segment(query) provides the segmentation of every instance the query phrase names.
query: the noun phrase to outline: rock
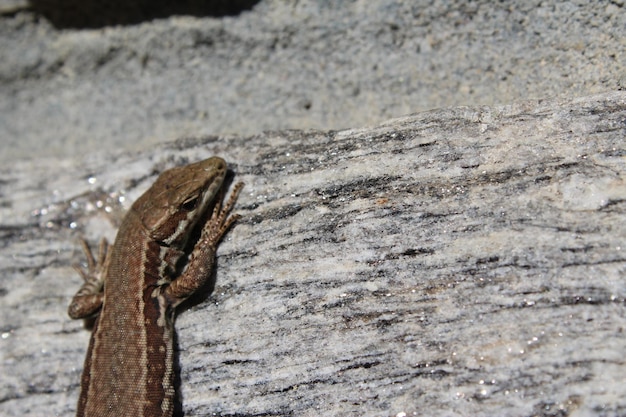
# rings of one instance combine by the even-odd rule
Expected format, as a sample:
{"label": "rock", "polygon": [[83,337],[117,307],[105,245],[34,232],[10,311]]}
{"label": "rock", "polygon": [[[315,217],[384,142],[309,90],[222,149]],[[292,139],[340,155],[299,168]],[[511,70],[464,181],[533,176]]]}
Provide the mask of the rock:
{"label": "rock", "polygon": [[244,216],[219,247],[215,292],[180,311],[177,322],[183,408],[186,416],[227,415],[301,416],[522,415],[623,415],[626,411],[624,350],[626,247],[626,91],[571,99],[528,101],[505,106],[446,108],[394,119],[372,128],[331,131],[275,131],[249,137],[209,137],[185,139],[139,154],[101,154],[84,163],[40,159],[1,169],[2,299],[0,415],[72,415],[89,334],[64,312],[80,281],[70,264],[85,261],[76,239],[84,235],[95,243],[102,234],[111,237],[122,212],[165,168],[218,154],[228,160],[236,180],[247,184],[235,210]]}
{"label": "rock", "polygon": [[372,126],[397,116],[437,108],[468,104],[495,105],[535,98],[585,96],[617,90],[626,72],[626,15],[620,2],[578,2],[510,0],[506,2],[450,0],[433,2],[386,0],[337,1],[301,0],[294,2],[270,0],[188,0],[178,1],[0,0],[0,135],[3,145],[0,162],[45,156],[80,159],[87,154],[121,150],[138,151],[184,136],[228,135],[250,136],[265,130],[308,129],[328,130]]}

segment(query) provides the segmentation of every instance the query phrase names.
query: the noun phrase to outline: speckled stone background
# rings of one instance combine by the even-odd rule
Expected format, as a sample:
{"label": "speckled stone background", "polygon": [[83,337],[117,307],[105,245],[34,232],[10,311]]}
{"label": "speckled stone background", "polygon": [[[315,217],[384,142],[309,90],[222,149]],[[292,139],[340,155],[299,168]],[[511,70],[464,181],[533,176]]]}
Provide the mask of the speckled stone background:
{"label": "speckled stone background", "polygon": [[[335,1],[185,2],[177,8],[156,2],[154,12],[138,2],[102,6],[89,2],[0,0],[0,136],[3,146],[0,185],[0,416],[69,416],[75,411],[79,377],[90,334],[66,316],[66,307],[80,283],[71,263],[85,261],[76,238],[113,238],[124,211],[164,169],[217,154],[227,159],[236,179],[247,182],[236,209],[244,216],[220,247],[214,292],[185,306],[177,320],[182,402],[185,416],[625,416],[626,238],[626,95],[624,87],[624,2],[447,2]],[[454,107],[399,117],[403,114],[449,105]]]}
{"label": "speckled stone background", "polygon": [[531,98],[574,97],[619,89],[626,76],[626,14],[623,1],[453,1],[345,0],[260,1],[188,0],[182,2],[110,1],[105,3],[89,0],[0,0],[0,120],[1,160],[41,156],[84,158],[84,154],[123,149],[138,150],[181,137],[215,134],[251,135],[267,130],[315,128],[321,130],[372,126],[392,117],[445,106],[505,104]]}
{"label": "speckled stone background", "polygon": [[390,121],[378,127],[331,132],[276,132],[248,137],[187,139],[138,154],[101,156],[87,164],[23,163],[0,170],[4,193],[0,202],[3,247],[0,259],[2,336],[0,340],[0,415],[71,415],[77,402],[79,376],[89,336],[80,323],[67,319],[65,309],[81,280],[69,265],[84,259],[76,240],[82,234],[94,244],[102,235],[112,237],[123,210],[167,167],[218,154],[227,159],[237,179],[247,183],[236,210],[244,216],[219,248],[215,291],[182,309],[177,325],[183,407],[186,416],[420,416],[620,416],[626,414],[625,353],[626,301],[626,158],[626,93],[620,92],[571,100],[527,102],[500,107],[467,107],[427,112]]}

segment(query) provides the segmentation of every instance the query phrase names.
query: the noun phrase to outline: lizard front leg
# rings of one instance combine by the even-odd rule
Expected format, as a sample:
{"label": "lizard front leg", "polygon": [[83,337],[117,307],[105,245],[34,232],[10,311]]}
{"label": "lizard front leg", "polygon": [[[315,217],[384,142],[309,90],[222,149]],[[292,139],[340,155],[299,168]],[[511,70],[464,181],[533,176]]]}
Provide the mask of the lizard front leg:
{"label": "lizard front leg", "polygon": [[224,207],[222,209],[222,196],[218,199],[214,207],[211,217],[203,227],[200,237],[191,254],[186,268],[183,273],[170,284],[163,293],[173,307],[179,304],[200,288],[204,286],[211,274],[218,243],[228,230],[231,225],[241,217],[237,214],[229,215],[244,184],[237,183]]}
{"label": "lizard front leg", "polygon": [[88,318],[96,314],[102,306],[103,299],[104,279],[103,275],[106,270],[106,265],[109,258],[108,253],[108,243],[106,239],[102,239],[99,246],[97,260],[94,256],[87,242],[82,238],[80,242],[87,259],[88,266],[87,270],[75,264],[74,268],[83,279],[84,283],[72,299],[68,309],[68,315],[73,319]]}

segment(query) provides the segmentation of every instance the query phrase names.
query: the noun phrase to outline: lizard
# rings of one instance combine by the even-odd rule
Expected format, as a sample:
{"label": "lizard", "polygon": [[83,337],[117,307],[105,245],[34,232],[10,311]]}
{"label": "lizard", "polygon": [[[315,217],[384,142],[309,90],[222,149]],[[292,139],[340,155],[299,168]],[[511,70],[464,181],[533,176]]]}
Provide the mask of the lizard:
{"label": "lizard", "polygon": [[[80,240],[87,259],[87,269],[75,265],[84,282],[70,303],[67,314],[73,319],[95,318],[81,379],[81,388],[77,408],[77,417],[125,416],[162,417],[173,415],[177,393],[174,384],[174,333],[173,324],[175,308],[195,292],[203,288],[210,279],[218,243],[233,223],[241,217],[237,214],[229,215],[244,183],[236,183],[227,202],[222,206],[222,187],[228,166],[222,158],[214,157],[202,161],[164,171],[147,191],[137,199],[123,218],[112,247],[103,238],[95,257],[85,240]],[[197,242],[191,242],[195,226],[207,218],[212,207],[212,213],[203,226]]]}

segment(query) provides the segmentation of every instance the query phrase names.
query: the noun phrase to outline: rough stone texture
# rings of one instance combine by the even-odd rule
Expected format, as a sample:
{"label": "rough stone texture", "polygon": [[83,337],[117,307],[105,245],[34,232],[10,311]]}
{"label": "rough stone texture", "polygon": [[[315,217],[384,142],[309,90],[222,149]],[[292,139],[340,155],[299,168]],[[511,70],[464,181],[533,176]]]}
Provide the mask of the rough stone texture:
{"label": "rough stone texture", "polygon": [[623,0],[579,1],[464,1],[334,0],[184,1],[0,0],[0,139],[3,145],[0,161],[41,155],[82,158],[85,154],[120,149],[146,149],[158,142],[189,136],[234,134],[249,135],[268,129],[334,129],[371,126],[400,115],[446,106],[507,104],[516,100],[553,96],[572,97],[616,90],[626,75],[626,14]]}
{"label": "rough stone texture", "polygon": [[500,107],[465,107],[432,111],[395,119],[374,128],[324,132],[272,132],[250,137],[209,137],[183,140],[142,154],[102,154],[85,162],[39,160],[0,168],[1,199],[0,206],[1,257],[0,416],[72,415],[77,397],[79,376],[89,334],[65,316],[65,308],[81,281],[69,266],[82,258],[75,237],[85,235],[94,242],[103,234],[110,236],[122,211],[167,167],[218,154],[230,161],[236,179],[247,183],[236,210],[245,216],[220,247],[215,292],[182,311],[177,321],[183,399],[185,416],[413,416],[620,416],[626,414],[626,336],[626,141],[626,92],[618,92],[570,100],[531,101]]}
{"label": "rough stone texture", "polygon": [[[623,0],[591,2],[527,1],[458,1],[416,2],[391,0],[319,1],[185,0],[181,2],[111,1],[0,0],[0,252],[0,416],[72,415],[77,400],[79,376],[89,334],[66,317],[65,308],[81,281],[69,266],[84,259],[75,240],[82,234],[95,243],[103,234],[112,239],[123,211],[163,169],[219,153],[247,185],[237,210],[246,216],[220,247],[216,289],[210,297],[187,306],[178,319],[182,389],[185,415],[401,416],[405,415],[626,416],[625,386],[625,164],[626,94],[612,91],[626,87],[626,17]],[[495,104],[548,95],[562,99],[524,102],[503,107],[471,107],[432,111],[365,128],[405,113],[460,104]],[[156,147],[155,142],[187,137],[192,138]],[[282,129],[322,129],[308,132]]]}

